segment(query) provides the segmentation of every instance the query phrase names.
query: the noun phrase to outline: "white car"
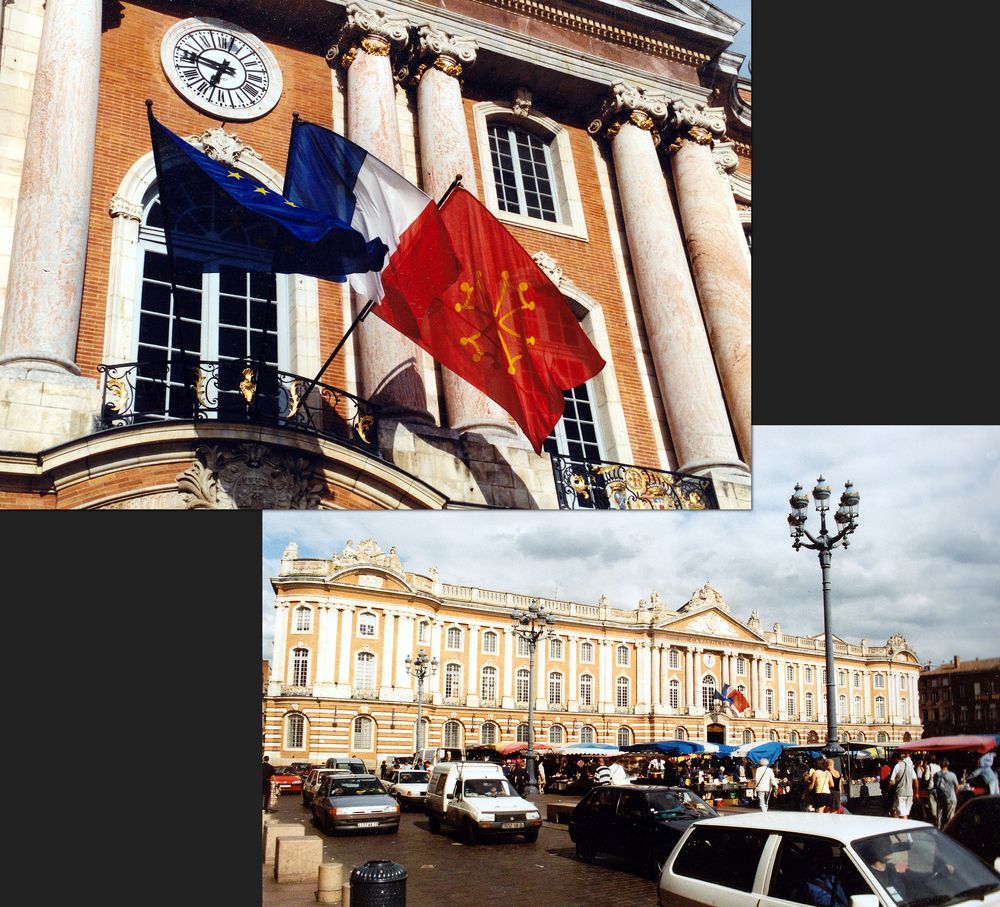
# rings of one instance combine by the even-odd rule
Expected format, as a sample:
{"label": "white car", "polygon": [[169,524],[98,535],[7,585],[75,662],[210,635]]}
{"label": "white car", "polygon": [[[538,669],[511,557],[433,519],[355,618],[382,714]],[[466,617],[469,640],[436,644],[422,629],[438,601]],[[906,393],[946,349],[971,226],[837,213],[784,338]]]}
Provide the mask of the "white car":
{"label": "white car", "polygon": [[312,801],[316,791],[323,777],[330,774],[350,774],[349,769],[319,767],[311,769],[303,782],[301,794],[302,802],[302,806],[306,808],[311,808]]}
{"label": "white car", "polygon": [[388,792],[396,798],[402,808],[409,808],[422,809],[425,801],[429,771],[407,768],[392,772],[384,783]]}
{"label": "white car", "polygon": [[910,820],[857,815],[798,812],[770,812],[736,815],[702,820],[692,825],[677,842],[663,869],[658,886],[659,905],[711,905],[715,907],[775,907],[800,904],[830,907],[948,907],[1000,905],[1000,872],[979,860],[973,853],[929,824]]}

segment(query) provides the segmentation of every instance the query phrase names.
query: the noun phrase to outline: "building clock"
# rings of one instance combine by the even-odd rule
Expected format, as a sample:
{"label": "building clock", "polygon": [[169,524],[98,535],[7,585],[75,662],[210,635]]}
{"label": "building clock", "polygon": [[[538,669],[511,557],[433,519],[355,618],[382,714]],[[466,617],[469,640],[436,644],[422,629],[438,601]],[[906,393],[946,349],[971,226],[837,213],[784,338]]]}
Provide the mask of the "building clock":
{"label": "building clock", "polygon": [[269,112],[277,104],[282,90],[282,76],[275,57],[256,37],[239,26],[222,20],[198,17],[179,21],[166,32],[161,43],[161,62],[166,76],[177,92],[195,108],[217,119],[241,121],[255,119]]}

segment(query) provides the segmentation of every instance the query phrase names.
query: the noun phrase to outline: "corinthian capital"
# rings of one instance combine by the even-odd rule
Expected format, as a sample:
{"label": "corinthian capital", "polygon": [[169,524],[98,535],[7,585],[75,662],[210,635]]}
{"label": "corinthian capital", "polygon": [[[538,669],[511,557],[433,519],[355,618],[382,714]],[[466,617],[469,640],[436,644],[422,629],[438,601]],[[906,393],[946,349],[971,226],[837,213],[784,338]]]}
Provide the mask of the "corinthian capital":
{"label": "corinthian capital", "polygon": [[703,103],[689,104],[682,100],[676,100],[671,103],[671,137],[673,141],[670,146],[671,153],[675,152],[687,142],[692,141],[697,144],[712,145],[724,136],[726,126],[724,108],[709,108]]}
{"label": "corinthian capital", "polygon": [[611,85],[611,97],[605,100],[598,117],[588,126],[588,131],[595,136],[605,130],[606,137],[613,138],[624,124],[628,123],[650,132],[656,145],[659,141],[658,127],[662,127],[667,121],[669,110],[669,101],[665,95],[646,91],[642,87],[628,85],[622,81]]}
{"label": "corinthian capital", "polygon": [[470,66],[475,62],[478,50],[478,44],[474,39],[457,35],[426,24],[418,28],[419,52],[420,57],[445,57],[450,62],[460,64],[466,67]]}
{"label": "corinthian capital", "polygon": [[410,21],[392,16],[384,10],[367,8],[353,1],[346,7],[347,17],[336,45],[327,52],[327,60],[332,63],[338,60],[347,69],[360,49],[371,56],[388,56],[391,51],[400,49],[408,45]]}

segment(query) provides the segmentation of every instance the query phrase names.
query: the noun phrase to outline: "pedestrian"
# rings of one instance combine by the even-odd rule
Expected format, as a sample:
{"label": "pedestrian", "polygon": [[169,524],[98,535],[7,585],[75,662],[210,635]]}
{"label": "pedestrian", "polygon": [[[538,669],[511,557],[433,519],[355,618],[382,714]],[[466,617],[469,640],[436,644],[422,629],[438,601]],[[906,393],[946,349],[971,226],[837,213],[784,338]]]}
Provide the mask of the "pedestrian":
{"label": "pedestrian", "polygon": [[546,776],[542,760],[538,760],[536,764],[537,786],[538,784],[539,793],[544,793],[546,782]]}
{"label": "pedestrian", "polygon": [[892,815],[899,818],[908,818],[912,807],[914,782],[916,777],[912,762],[904,752],[897,751],[897,762],[890,775],[889,780],[893,795]]}
{"label": "pedestrian", "polygon": [[843,812],[842,795],[842,774],[836,769],[834,760],[831,758],[826,759],[826,769],[831,776],[831,789],[829,795],[829,804],[826,811],[832,813],[838,813]]}
{"label": "pedestrian", "polygon": [[612,784],[626,784],[630,782],[624,768],[621,764],[619,759],[612,757],[609,768],[611,781]]}
{"label": "pedestrian", "polygon": [[950,770],[950,764],[948,758],[943,758],[941,764],[941,771],[937,774],[934,792],[938,803],[937,828],[943,828],[954,814],[957,804],[959,781],[955,773]]}
{"label": "pedestrian", "polygon": [[760,763],[754,774],[754,788],[761,812],[767,812],[769,800],[773,789],[777,784],[777,780],[767,758],[761,758]]}
{"label": "pedestrian", "polygon": [[923,768],[922,774],[918,774],[920,785],[926,795],[926,819],[933,824],[937,825],[937,799],[935,792],[936,775],[940,772],[941,767],[932,754],[928,754],[922,762]]}
{"label": "pedestrian", "polygon": [[275,768],[270,762],[269,756],[265,755],[263,758],[263,810],[268,813],[272,812],[270,807],[272,791],[272,778],[275,773]]}
{"label": "pedestrian", "polygon": [[611,783],[612,779],[612,775],[610,767],[606,763],[604,756],[599,759],[598,767],[595,772],[593,780],[595,785],[606,785]]}
{"label": "pedestrian", "polygon": [[892,807],[892,791],[889,779],[892,771],[892,767],[888,759],[883,759],[880,767],[879,774],[879,781],[883,811],[887,814],[891,813]]}
{"label": "pedestrian", "polygon": [[387,762],[387,760],[383,760],[381,763],[379,777],[383,779],[387,779],[389,772]]}
{"label": "pedestrian", "polygon": [[[996,772],[993,768],[994,753],[987,753],[980,757],[979,764],[976,770],[969,774],[967,780],[970,785],[976,787],[984,787],[988,794],[998,794],[998,776]],[[980,779],[982,783],[975,783]]]}
{"label": "pedestrian", "polygon": [[818,759],[811,775],[812,807],[813,811],[824,813],[829,811],[830,795],[834,780],[831,772],[826,767],[824,759]]}

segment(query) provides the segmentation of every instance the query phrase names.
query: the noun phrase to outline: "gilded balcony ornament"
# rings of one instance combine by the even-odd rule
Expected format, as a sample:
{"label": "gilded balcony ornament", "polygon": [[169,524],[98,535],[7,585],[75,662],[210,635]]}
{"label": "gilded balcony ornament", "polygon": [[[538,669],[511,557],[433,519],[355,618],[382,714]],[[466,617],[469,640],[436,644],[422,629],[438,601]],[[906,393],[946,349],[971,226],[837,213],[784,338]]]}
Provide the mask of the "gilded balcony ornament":
{"label": "gilded balcony ornament", "polygon": [[193,369],[194,373],[194,379],[193,388],[195,396],[200,405],[207,408],[211,406],[207,399],[205,391],[206,389],[206,375],[201,369],[197,367]]}
{"label": "gilded balcony ornament", "polygon": [[358,435],[365,444],[372,444],[368,434],[374,423],[373,417],[369,416],[362,416],[358,421],[355,429]]}
{"label": "gilded balcony ornament", "polygon": [[243,379],[239,385],[239,389],[247,404],[251,403],[255,395],[257,386],[254,377],[254,372],[252,368],[247,368],[242,371]]}
{"label": "gilded balcony ornament", "polygon": [[130,398],[130,394],[127,383],[119,378],[109,376],[105,383],[106,388],[110,391],[115,401],[106,404],[112,412],[119,413],[123,413],[129,408]]}
{"label": "gilded balcony ornament", "polygon": [[290,383],[288,390],[289,398],[289,409],[286,418],[292,420],[298,411],[302,401],[300,392],[305,383],[300,380],[295,380]]}

